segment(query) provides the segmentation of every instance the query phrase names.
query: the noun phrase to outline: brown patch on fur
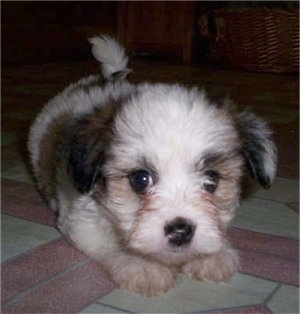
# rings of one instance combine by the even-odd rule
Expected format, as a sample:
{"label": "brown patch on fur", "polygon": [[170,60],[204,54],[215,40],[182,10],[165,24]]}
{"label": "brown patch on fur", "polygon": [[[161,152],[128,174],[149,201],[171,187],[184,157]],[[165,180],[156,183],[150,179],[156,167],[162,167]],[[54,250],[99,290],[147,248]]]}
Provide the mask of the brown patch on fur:
{"label": "brown patch on fur", "polygon": [[132,195],[132,197],[135,197],[135,193],[132,190],[130,186],[129,181],[127,178],[128,177],[110,177],[112,178],[107,178],[107,193],[113,193],[116,197],[117,195],[119,200],[124,199],[127,201],[129,196]]}
{"label": "brown patch on fur", "polygon": [[[213,203],[217,204],[217,207],[223,210],[230,210],[234,202],[236,202],[236,197],[239,195],[240,181],[242,174],[241,167],[243,162],[240,155],[236,154],[237,155],[232,155],[232,158],[223,159],[222,155],[220,158],[216,157],[214,161],[212,158],[208,166],[207,164],[207,169],[212,169],[220,174],[220,179],[217,186],[216,190],[212,193],[212,197]],[[205,167],[205,161],[204,164]]]}
{"label": "brown patch on fur", "polygon": [[241,184],[241,197],[242,199],[246,199],[252,196],[259,188],[256,181],[250,176],[247,174],[246,174],[242,177]]}
{"label": "brown patch on fur", "polygon": [[118,212],[119,207],[121,209],[128,204],[136,204],[137,198],[138,197],[132,189],[126,176],[115,176],[113,177],[107,177],[102,179],[106,182],[103,184],[102,180],[98,181],[93,190],[92,195],[95,200],[100,203],[105,207],[107,213],[115,224],[116,229],[115,230],[119,235],[120,239],[124,237],[124,231],[121,225],[121,217],[123,213]]}
{"label": "brown patch on fur", "polygon": [[240,183],[242,172],[241,170],[243,161],[239,154],[233,152],[230,157],[216,154],[209,154],[202,162],[202,170],[203,174],[207,170],[212,170],[217,172],[220,176],[216,189],[213,193],[206,192],[202,189],[200,192],[199,202],[203,205],[205,203],[205,208],[208,213],[215,221],[222,234],[225,234],[229,222],[233,215],[235,207],[238,204],[240,191]]}
{"label": "brown patch on fur", "polygon": [[56,179],[57,171],[61,157],[62,152],[64,149],[64,143],[66,138],[67,132],[67,126],[69,123],[69,119],[68,114],[64,114],[55,119],[49,127],[46,133],[41,140],[39,149],[40,153],[40,157],[38,163],[36,175],[40,184],[40,189],[42,194],[48,202],[55,200],[56,192]]}
{"label": "brown patch on fur", "polygon": [[138,211],[137,214],[137,216],[141,216],[146,212],[154,211],[156,209],[152,207],[151,208],[151,203],[153,203],[153,199],[155,198],[155,194],[151,192],[149,192],[144,195],[141,196],[142,200],[141,198],[142,205]]}
{"label": "brown patch on fur", "polygon": [[[78,127],[79,120],[75,120],[69,113],[65,113],[54,119],[40,142],[40,148],[39,146],[40,156],[36,175],[40,184],[40,188],[41,192],[48,202],[51,202],[51,206],[56,197],[56,192],[57,176],[66,174],[59,173],[62,171],[66,171],[70,138],[72,133],[77,127],[77,133],[75,136],[77,140],[89,143],[93,138],[99,142],[101,146],[103,142],[107,142],[111,132],[110,126],[113,120],[112,117],[115,111],[114,106],[107,105],[95,112],[95,114],[83,118],[85,122],[83,127]],[[97,148],[89,158],[97,158],[96,154],[98,151]]]}

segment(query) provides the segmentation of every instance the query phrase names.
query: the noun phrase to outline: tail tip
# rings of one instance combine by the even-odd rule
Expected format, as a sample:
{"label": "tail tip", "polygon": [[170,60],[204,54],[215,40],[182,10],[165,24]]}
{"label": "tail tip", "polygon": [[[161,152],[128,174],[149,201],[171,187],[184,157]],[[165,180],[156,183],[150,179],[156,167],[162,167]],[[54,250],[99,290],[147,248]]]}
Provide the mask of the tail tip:
{"label": "tail tip", "polygon": [[127,68],[128,58],[125,53],[125,49],[112,37],[107,35],[101,35],[88,38],[88,42],[91,44],[92,53],[94,57],[97,61],[101,63],[101,67],[104,78],[110,81],[121,80],[125,79],[128,74],[132,72],[132,69]]}

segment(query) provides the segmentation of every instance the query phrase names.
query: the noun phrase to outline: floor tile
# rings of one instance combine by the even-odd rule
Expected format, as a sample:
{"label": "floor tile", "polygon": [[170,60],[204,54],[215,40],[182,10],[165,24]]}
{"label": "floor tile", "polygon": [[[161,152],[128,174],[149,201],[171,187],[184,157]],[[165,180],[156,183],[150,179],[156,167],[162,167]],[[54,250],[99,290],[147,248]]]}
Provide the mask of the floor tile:
{"label": "floor tile", "polygon": [[239,252],[241,267],[241,272],[262,278],[272,280],[278,282],[295,285],[299,285],[299,261],[291,259],[274,256],[262,253],[259,253],[245,250],[244,252],[243,250]]}
{"label": "floor tile", "polygon": [[299,215],[294,211],[285,205],[277,202],[256,198],[249,198],[241,203],[240,207],[237,209],[236,216],[231,224],[232,226],[254,231],[287,237],[295,239],[298,239],[299,235],[299,223],[298,221]]}
{"label": "floor tile", "polygon": [[283,283],[297,285],[298,283],[299,265],[299,241],[283,237],[276,236],[235,228],[230,228],[228,232],[230,241],[234,248],[238,249],[241,262],[241,271],[244,273],[256,276],[262,278],[269,279]]}
{"label": "floor tile", "polygon": [[1,254],[1,258],[3,262],[8,259],[16,256],[40,245],[60,237],[60,234],[55,228],[46,226],[28,221],[2,214],[1,221],[2,243]]}
{"label": "floor tile", "polygon": [[16,162],[5,169],[2,169],[1,173],[1,177],[13,180],[27,183],[31,184],[35,184],[34,183],[32,176],[29,174],[27,166],[24,162],[20,160],[16,160]]}
{"label": "floor tile", "polygon": [[16,298],[2,307],[3,313],[75,313],[79,311],[113,289],[113,284],[107,277],[98,263],[88,260],[90,261],[83,262],[75,267],[59,275],[55,276],[42,284],[40,284],[25,292],[20,296]]}
{"label": "floor tile", "polygon": [[69,268],[75,265],[87,260],[88,258],[77,250],[63,238],[58,239],[40,246],[2,264],[1,301],[6,302],[25,290],[31,288],[44,281],[45,281],[59,273],[65,271]]}
{"label": "floor tile", "polygon": [[252,196],[267,199],[280,202],[291,202],[298,201],[299,199],[299,181],[295,180],[277,177],[272,184],[269,190],[260,189]]}
{"label": "floor tile", "polygon": [[260,304],[271,292],[276,287],[276,283],[256,278],[242,274],[236,274],[231,282],[227,284],[225,283],[218,284],[201,282],[181,276],[176,285],[172,290],[165,294],[155,297],[148,298],[137,295],[124,290],[115,290],[98,301],[102,304],[118,307],[129,311],[147,313],[183,313],[197,311],[204,311],[219,308],[230,308],[236,306],[252,305]]}
{"label": "floor tile", "polygon": [[279,257],[297,260],[299,259],[299,241],[297,240],[287,238],[278,236],[270,235],[263,233],[246,230],[238,228],[230,228],[228,231],[229,238],[232,245],[237,249],[248,251],[256,252]]}
{"label": "floor tile", "polygon": [[299,201],[297,202],[292,202],[287,204],[287,205],[298,213],[299,213]]}
{"label": "floor tile", "polygon": [[[222,310],[224,309],[210,311],[206,313],[205,314],[266,314],[270,314],[270,310],[268,310],[265,306],[261,305],[256,305],[258,306],[245,307],[241,307],[229,309]],[[200,312],[203,314],[203,312]]]}
{"label": "floor tile", "polygon": [[297,287],[286,285],[282,285],[279,289],[268,303],[268,307],[275,313],[299,313],[299,288]]}
{"label": "floor tile", "polygon": [[14,181],[7,179],[1,179],[2,197],[2,213],[34,222],[46,225],[53,226],[55,225],[56,218],[54,213],[47,207],[46,203],[40,194],[35,186],[26,183]]}
{"label": "floor tile", "polygon": [[100,314],[121,313],[133,313],[131,312],[125,311],[121,309],[113,308],[115,307],[106,306],[101,304],[95,303],[92,304],[83,309],[79,312],[77,313],[86,314],[91,313],[96,314],[94,313]]}

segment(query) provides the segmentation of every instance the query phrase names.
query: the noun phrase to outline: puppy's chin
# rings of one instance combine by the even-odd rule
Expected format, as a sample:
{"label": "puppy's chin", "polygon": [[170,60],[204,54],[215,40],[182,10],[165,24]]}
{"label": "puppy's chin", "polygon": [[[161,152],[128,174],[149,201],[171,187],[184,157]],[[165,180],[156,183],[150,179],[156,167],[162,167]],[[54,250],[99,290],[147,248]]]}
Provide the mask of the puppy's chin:
{"label": "puppy's chin", "polygon": [[148,257],[161,263],[167,266],[179,266],[191,261],[200,257],[205,254],[194,254],[191,252],[183,251],[183,249],[181,253],[178,249],[178,252],[174,251],[167,251],[156,253],[150,254]]}
{"label": "puppy's chin", "polygon": [[139,248],[130,248],[130,251],[135,254],[140,255],[148,259],[154,260],[159,262],[167,266],[178,266],[203,256],[210,255],[216,253],[222,248],[221,242],[220,244],[214,247],[207,250],[199,251],[195,250],[190,247],[181,247],[167,248],[158,252],[152,252],[146,253]]}

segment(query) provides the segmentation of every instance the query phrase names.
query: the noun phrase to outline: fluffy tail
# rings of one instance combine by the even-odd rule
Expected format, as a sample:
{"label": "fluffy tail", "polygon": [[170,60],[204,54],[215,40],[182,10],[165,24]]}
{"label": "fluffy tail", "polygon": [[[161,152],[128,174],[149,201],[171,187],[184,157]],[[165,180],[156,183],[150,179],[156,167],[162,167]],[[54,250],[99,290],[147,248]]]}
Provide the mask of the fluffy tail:
{"label": "fluffy tail", "polygon": [[109,36],[96,36],[88,39],[88,40],[92,46],[92,53],[96,60],[97,60],[101,63],[101,67],[104,78],[111,81],[114,80],[121,80],[125,78],[132,70],[127,68],[128,58],[125,53],[124,49],[116,40]]}

